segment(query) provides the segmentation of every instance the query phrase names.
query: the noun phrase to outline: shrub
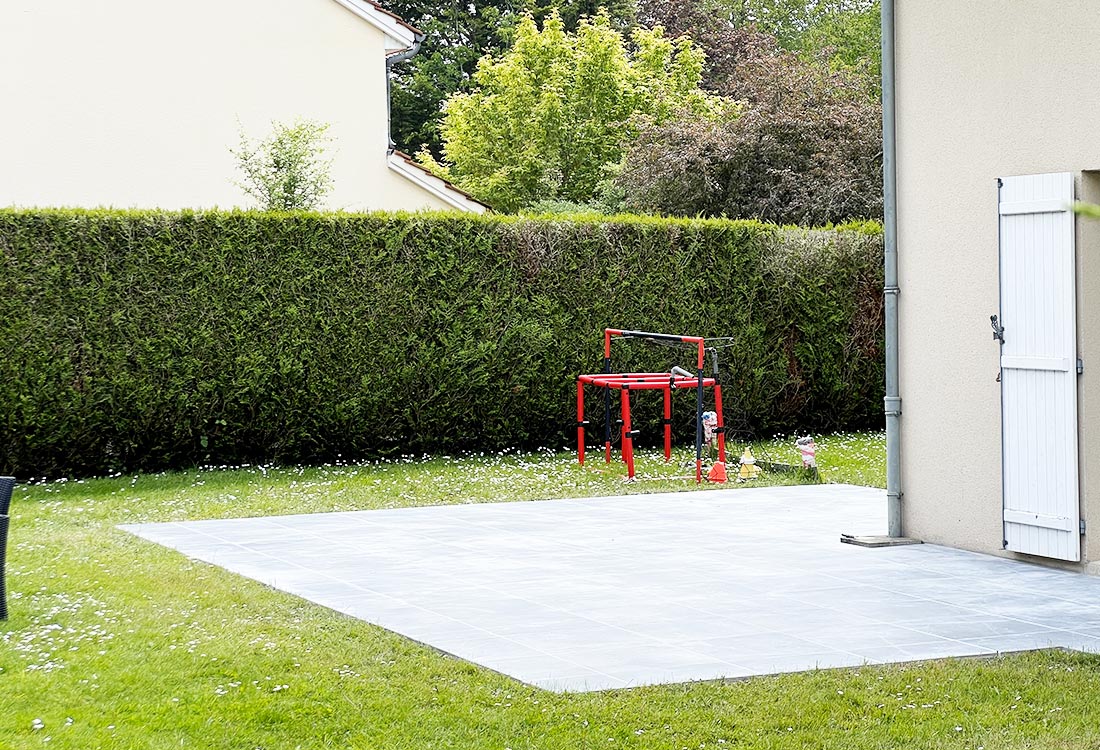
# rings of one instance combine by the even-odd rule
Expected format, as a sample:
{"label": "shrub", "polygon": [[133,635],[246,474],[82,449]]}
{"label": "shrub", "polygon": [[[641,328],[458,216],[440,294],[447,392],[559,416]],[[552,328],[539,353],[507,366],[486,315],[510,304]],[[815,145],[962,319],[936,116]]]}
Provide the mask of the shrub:
{"label": "shrub", "polygon": [[[617,183],[626,196],[623,206],[632,210],[678,215],[727,216],[812,226],[858,218],[871,219],[882,217],[881,109],[877,78],[858,66],[832,65],[829,52],[801,55],[782,49],[775,38],[751,28],[734,28],[697,2],[682,3],[657,0],[647,3],[643,19],[669,23],[670,34],[689,33],[708,52],[707,89],[742,103],[735,117],[702,118],[686,115],[642,128],[626,153]],[[873,21],[876,8],[858,14],[861,23]]]}
{"label": "shrub", "polygon": [[235,184],[267,210],[312,210],[318,208],[324,196],[331,188],[331,161],[322,158],[331,139],[327,134],[328,124],[299,120],[290,125],[274,122],[272,134],[263,140],[254,141],[241,134],[241,142],[236,150],[229,149],[236,158],[244,180]]}
{"label": "shrub", "polygon": [[[823,232],[788,231],[752,222],[627,217],[559,219],[423,214],[288,214],[253,212],[138,212],[0,209],[0,473],[51,475],[183,467],[202,462],[310,462],[391,454],[566,445],[573,430],[575,375],[600,369],[604,326],[736,337],[736,345],[722,351],[730,421],[759,431],[853,427],[878,423],[882,393],[880,238],[874,225]],[[616,366],[645,369],[691,364],[686,351],[636,344],[616,344]],[[659,399],[641,398],[640,426],[657,417]],[[688,438],[693,409],[679,407],[677,433]]]}

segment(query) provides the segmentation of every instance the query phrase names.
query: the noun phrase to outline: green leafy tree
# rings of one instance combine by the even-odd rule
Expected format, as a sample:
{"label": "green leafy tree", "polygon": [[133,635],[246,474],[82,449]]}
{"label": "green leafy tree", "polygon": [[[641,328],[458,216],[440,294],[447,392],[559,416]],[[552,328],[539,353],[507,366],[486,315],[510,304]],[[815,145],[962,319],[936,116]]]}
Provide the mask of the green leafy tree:
{"label": "green leafy tree", "polygon": [[533,15],[536,21],[543,22],[555,13],[561,18],[567,30],[572,31],[576,30],[585,18],[592,18],[602,12],[606,14],[614,27],[625,33],[629,33],[634,27],[636,22],[637,4],[636,0],[541,0],[536,5]]}
{"label": "green leafy tree", "polygon": [[454,92],[466,90],[480,58],[483,54],[498,54],[508,46],[514,26],[531,4],[526,0],[475,0],[471,2],[414,0],[387,0],[383,5],[421,30],[425,36],[419,52],[409,60],[395,66],[391,83],[391,136],[399,147],[411,152],[426,147],[437,155],[442,154],[442,143],[439,133],[443,102]]}
{"label": "green leafy tree", "polygon": [[273,122],[272,134],[261,140],[250,139],[242,131],[240,146],[230,150],[236,157],[244,180],[234,183],[247,194],[256,199],[265,210],[307,210],[317,208],[325,194],[331,189],[331,161],[323,158],[330,139],[327,134],[328,124],[298,120],[289,125]]}
{"label": "green leafy tree", "polygon": [[582,17],[593,15],[603,6],[616,28],[626,30],[633,26],[636,0],[464,0],[382,0],[381,4],[421,30],[425,36],[418,54],[394,68],[391,95],[391,132],[397,145],[411,153],[425,147],[437,157],[442,156],[442,140],[439,130],[442,117],[442,104],[453,93],[470,90],[479,59],[484,55],[499,56],[511,46],[516,26],[527,13],[539,21],[558,11],[568,31],[575,30]]}
{"label": "green leafy tree", "polygon": [[814,62],[826,57],[834,68],[843,67],[863,75],[869,84],[868,91],[877,99],[880,89],[881,63],[881,13],[879,0],[703,0],[727,7],[732,25],[741,28],[751,27],[774,37],[782,48],[798,53],[806,60]]}
{"label": "green leafy tree", "polygon": [[681,110],[708,117],[721,104],[699,88],[705,56],[689,39],[668,40],[660,30],[634,29],[629,47],[605,11],[581,21],[575,34],[570,34],[556,12],[547,17],[541,30],[529,15],[516,27],[514,47],[500,57],[485,56],[479,63],[472,92],[453,95],[445,105],[442,127],[446,164],[439,164],[424,151],[420,158],[430,167],[499,211],[514,212],[541,200],[583,203],[591,199],[608,173],[619,161],[643,120],[659,125]]}
{"label": "green leafy tree", "polygon": [[662,25],[672,37],[687,34],[708,54],[703,84],[709,90],[722,91],[734,75],[734,71],[759,33],[774,37],[781,48],[797,53],[805,60],[815,63],[826,57],[834,68],[844,67],[867,80],[869,95],[878,97],[881,63],[880,36],[880,5],[878,0],[822,0],[808,3],[804,0],[639,0],[638,22],[645,25]]}
{"label": "green leafy tree", "polygon": [[704,0],[713,14],[725,16],[734,27],[742,28],[752,25],[758,30],[775,37],[783,48],[793,51],[807,50],[806,35],[814,29],[848,15],[862,13],[878,5],[878,0]]}
{"label": "green leafy tree", "polygon": [[881,5],[876,1],[871,6],[840,11],[823,16],[802,35],[799,46],[804,56],[827,56],[834,67],[843,67],[855,71],[863,71],[874,84],[873,89],[876,95],[880,92],[881,64]]}

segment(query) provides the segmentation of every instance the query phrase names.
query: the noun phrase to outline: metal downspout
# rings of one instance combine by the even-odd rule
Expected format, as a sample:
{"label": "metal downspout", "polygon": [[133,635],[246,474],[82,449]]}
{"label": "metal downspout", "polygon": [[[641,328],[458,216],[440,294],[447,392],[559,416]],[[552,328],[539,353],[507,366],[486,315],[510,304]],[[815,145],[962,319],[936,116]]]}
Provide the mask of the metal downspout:
{"label": "metal downspout", "polygon": [[413,45],[397,54],[385,57],[386,75],[387,135],[388,153],[391,153],[397,148],[392,136],[391,97],[391,74],[393,65],[408,60],[417,54],[424,38],[424,34],[418,34],[414,39]]}
{"label": "metal downspout", "polygon": [[885,286],[884,284],[886,361],[885,404],[887,471],[888,535],[893,538],[902,538],[902,512],[900,420],[902,405],[899,382],[899,358],[897,228],[895,105],[894,0],[882,0],[881,14],[883,139],[884,237]]}

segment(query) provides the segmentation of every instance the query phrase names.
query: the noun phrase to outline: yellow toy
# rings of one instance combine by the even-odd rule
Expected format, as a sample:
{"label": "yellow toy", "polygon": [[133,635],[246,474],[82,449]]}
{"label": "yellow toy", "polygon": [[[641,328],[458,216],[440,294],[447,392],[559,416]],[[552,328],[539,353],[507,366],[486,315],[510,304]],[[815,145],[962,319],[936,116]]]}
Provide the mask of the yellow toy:
{"label": "yellow toy", "polygon": [[739,461],[740,467],[738,474],[738,481],[741,482],[757,478],[761,470],[756,464],[755,459],[752,454],[750,447],[746,446],[742,455]]}

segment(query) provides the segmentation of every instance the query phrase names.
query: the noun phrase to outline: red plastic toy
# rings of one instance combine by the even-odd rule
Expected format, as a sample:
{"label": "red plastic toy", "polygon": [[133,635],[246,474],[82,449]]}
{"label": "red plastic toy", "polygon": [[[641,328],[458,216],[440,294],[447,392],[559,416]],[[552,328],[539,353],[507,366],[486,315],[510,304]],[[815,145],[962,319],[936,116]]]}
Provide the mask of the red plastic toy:
{"label": "red plastic toy", "polygon": [[[716,434],[718,445],[719,462],[725,463],[724,424],[722,410],[721,387],[718,381],[716,354],[714,377],[706,377],[703,370],[705,362],[706,340],[701,337],[696,337],[613,329],[604,329],[604,369],[603,373],[580,375],[577,382],[577,434],[579,463],[583,465],[585,457],[585,427],[588,423],[584,418],[584,386],[591,385],[604,389],[604,402],[605,462],[610,464],[612,449],[611,418],[611,390],[617,390],[621,393],[622,455],[628,471],[628,478],[632,480],[635,472],[633,442],[638,433],[632,426],[630,407],[630,391],[662,390],[664,399],[663,424],[664,430],[664,452],[666,461],[671,460],[671,392],[680,389],[694,389],[696,393],[696,482],[702,482],[703,419],[704,389],[713,387],[717,420]],[[666,373],[613,373],[611,369],[611,342],[613,338],[631,338],[682,343],[694,346],[697,351],[696,374],[677,367]]]}

